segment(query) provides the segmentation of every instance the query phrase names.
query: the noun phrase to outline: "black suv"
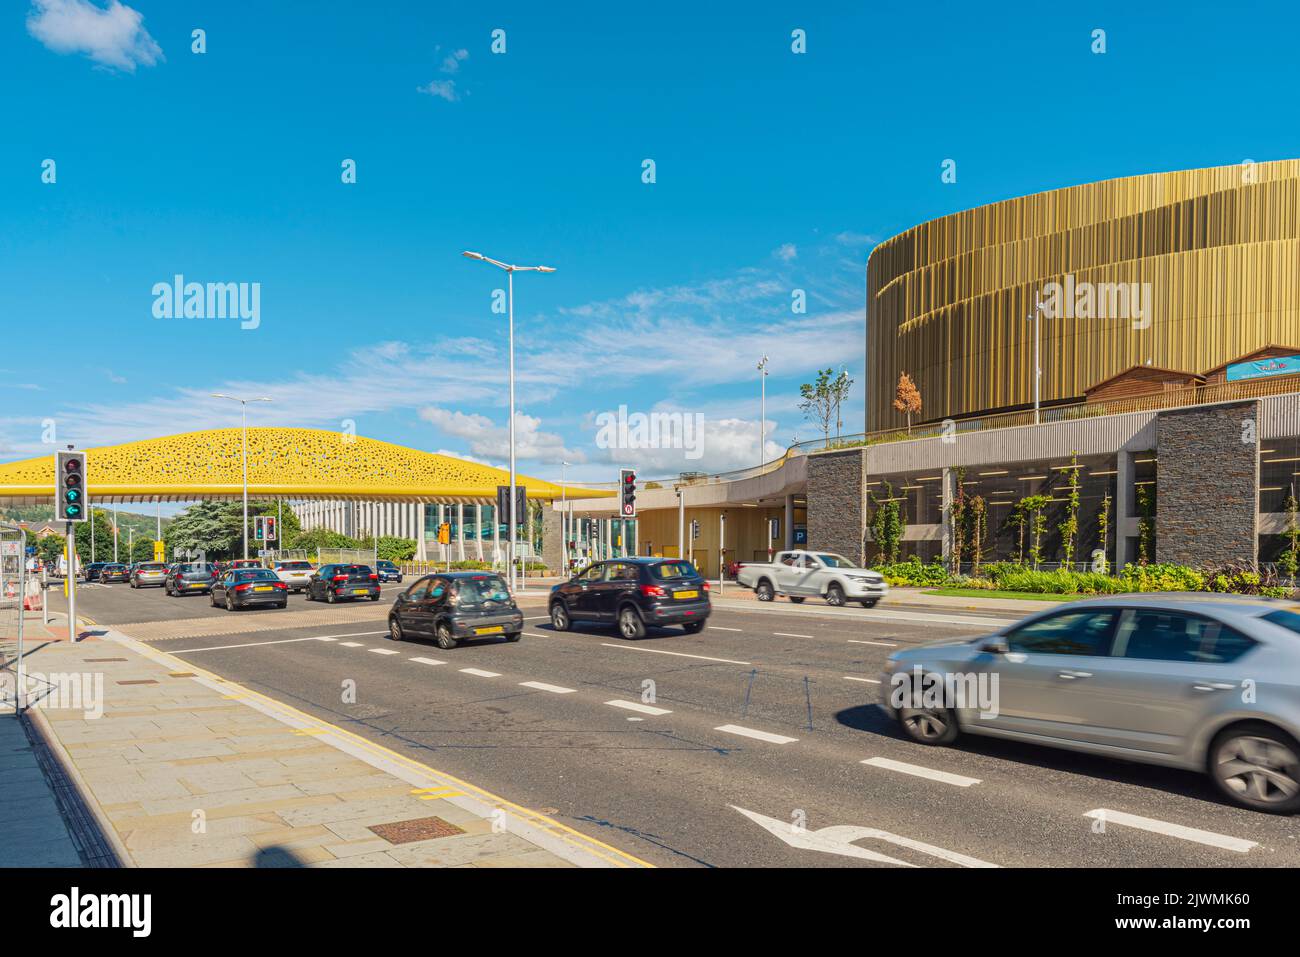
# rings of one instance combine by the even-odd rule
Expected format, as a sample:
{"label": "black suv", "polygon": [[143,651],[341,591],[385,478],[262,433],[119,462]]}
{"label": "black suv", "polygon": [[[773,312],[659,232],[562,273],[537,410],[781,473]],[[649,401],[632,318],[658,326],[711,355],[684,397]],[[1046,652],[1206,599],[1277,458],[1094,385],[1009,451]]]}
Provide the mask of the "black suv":
{"label": "black suv", "polygon": [[462,639],[500,635],[513,642],[519,640],[523,629],[523,617],[502,578],[496,573],[475,571],[436,574],[421,578],[397,596],[388,618],[390,639],[401,641],[408,637],[424,636],[433,637],[441,648],[451,650]]}
{"label": "black suv", "polygon": [[380,599],[380,587],[377,576],[368,565],[348,563],[324,565],[311,576],[306,591],[307,600],[324,600],[331,603],[344,599],[368,597],[372,602]]}
{"label": "black suv", "polygon": [[107,563],[99,570],[98,581],[102,583],[117,582],[129,582],[130,576],[127,565],[120,563]]}
{"label": "black suv", "polygon": [[617,624],[620,634],[629,639],[644,637],[648,626],[680,624],[689,635],[701,632],[711,611],[708,584],[689,560],[631,557],[594,563],[568,580],[552,587],[549,608],[552,625],[557,631],[565,631],[579,623]]}
{"label": "black suv", "polygon": [[402,583],[403,579],[403,575],[400,568],[393,562],[388,560],[378,560],[376,564],[376,571],[380,582],[389,582]]}

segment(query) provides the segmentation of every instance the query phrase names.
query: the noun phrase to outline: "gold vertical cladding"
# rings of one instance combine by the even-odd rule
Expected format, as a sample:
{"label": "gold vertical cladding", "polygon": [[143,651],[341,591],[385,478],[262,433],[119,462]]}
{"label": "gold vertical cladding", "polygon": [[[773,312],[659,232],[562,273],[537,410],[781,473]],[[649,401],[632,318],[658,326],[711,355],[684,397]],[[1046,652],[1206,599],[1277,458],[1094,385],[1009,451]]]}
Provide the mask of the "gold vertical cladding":
{"label": "gold vertical cladding", "polygon": [[906,420],[891,407],[899,373],[910,373],[923,399],[922,421],[1032,404],[1033,325],[1026,320],[1048,283],[1150,283],[1150,316],[1041,320],[1042,402],[1078,398],[1088,386],[1140,363],[1198,373],[1268,344],[1300,345],[1300,159],[1121,178],[1031,195],[971,209],[919,225],[878,245],[869,258],[867,308],[868,430],[902,427]]}

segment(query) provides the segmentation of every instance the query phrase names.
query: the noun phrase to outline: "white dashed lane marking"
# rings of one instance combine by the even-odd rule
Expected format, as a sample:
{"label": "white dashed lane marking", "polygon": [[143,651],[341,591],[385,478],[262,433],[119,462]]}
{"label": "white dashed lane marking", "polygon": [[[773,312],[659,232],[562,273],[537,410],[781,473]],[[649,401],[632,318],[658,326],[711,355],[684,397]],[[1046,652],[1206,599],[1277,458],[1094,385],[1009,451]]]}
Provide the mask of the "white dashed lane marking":
{"label": "white dashed lane marking", "polygon": [[816,637],[812,635],[788,633],[773,633],[774,636],[786,637],[803,638],[810,639]]}
{"label": "white dashed lane marking", "polygon": [[1250,841],[1221,834],[1103,808],[1088,811],[1082,816],[1110,824],[1130,827],[1236,852],[1244,853],[1257,846],[1256,842]]}
{"label": "white dashed lane marking", "polygon": [[727,627],[717,626],[709,626],[709,630],[716,630],[734,632],[740,632],[744,629]]}
{"label": "white dashed lane marking", "polygon": [[891,642],[886,642],[863,640],[848,639],[848,643],[859,643],[869,645],[885,647],[897,647],[897,643]]}
{"label": "white dashed lane marking", "polygon": [[750,662],[727,659],[656,649],[645,648],[628,645],[621,645],[606,643],[602,643],[601,647],[615,648],[682,657],[724,663],[743,665],[750,665]]}
{"label": "white dashed lane marking", "polygon": [[413,657],[409,660],[419,663],[429,665],[440,665],[445,664],[445,662],[425,657]]}
{"label": "white dashed lane marking", "polygon": [[844,680],[847,680],[867,683],[880,684],[881,680],[850,676],[843,676]]}
{"label": "white dashed lane marking", "polygon": [[362,643],[352,642],[342,642],[339,644],[343,647],[348,647],[352,648],[359,647],[363,647]]}
{"label": "white dashed lane marking", "polygon": [[396,655],[401,653],[397,650],[380,648],[371,648],[367,649],[372,653],[383,655]]}
{"label": "white dashed lane marking", "polygon": [[713,729],[721,732],[734,734],[776,744],[786,744],[795,742],[799,739],[734,725],[728,724]]}
{"label": "white dashed lane marking", "polygon": [[463,673],[481,677],[490,678],[501,677],[500,673],[496,673],[488,671],[472,668],[463,668],[458,670]]}
{"label": "white dashed lane marking", "polygon": [[873,758],[861,761],[862,764],[894,771],[960,787],[968,787],[981,783],[981,779],[972,778],[880,757]]}
{"label": "white dashed lane marking", "polygon": [[671,710],[655,707],[637,702],[617,699],[605,702],[606,705],[656,716],[671,714]]}
{"label": "white dashed lane marking", "polygon": [[558,694],[565,694],[576,693],[576,689],[569,688],[535,681],[527,681],[525,682],[519,682],[521,686]]}

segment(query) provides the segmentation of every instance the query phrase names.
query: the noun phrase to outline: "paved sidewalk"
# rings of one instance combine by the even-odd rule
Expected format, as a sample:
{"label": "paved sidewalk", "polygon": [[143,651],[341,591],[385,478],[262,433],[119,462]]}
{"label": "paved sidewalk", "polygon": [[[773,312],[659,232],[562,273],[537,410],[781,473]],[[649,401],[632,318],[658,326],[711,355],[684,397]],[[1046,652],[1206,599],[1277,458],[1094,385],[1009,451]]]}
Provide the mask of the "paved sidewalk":
{"label": "paved sidewalk", "polygon": [[0,780],[4,781],[0,793],[0,867],[79,867],[83,864],[74,840],[59,809],[52,786],[42,769],[20,720],[10,710],[0,714]]}
{"label": "paved sidewalk", "polygon": [[[111,630],[100,638],[43,645],[26,662],[35,675],[80,675],[81,681],[54,681],[66,699],[41,709],[38,721],[48,732],[51,748],[65,758],[87,804],[99,815],[121,857],[138,866],[329,866],[384,867],[463,866],[487,867],[646,866],[643,862],[565,826],[262,695],[198,669],[148,645]],[[83,699],[70,708],[69,689],[80,687]]]}

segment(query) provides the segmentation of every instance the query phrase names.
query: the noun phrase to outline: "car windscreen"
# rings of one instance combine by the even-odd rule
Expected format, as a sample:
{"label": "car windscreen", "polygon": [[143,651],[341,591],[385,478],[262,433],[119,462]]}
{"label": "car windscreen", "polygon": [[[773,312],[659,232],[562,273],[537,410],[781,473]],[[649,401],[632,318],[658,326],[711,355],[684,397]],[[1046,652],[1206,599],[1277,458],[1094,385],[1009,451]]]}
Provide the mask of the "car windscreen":
{"label": "car windscreen", "polygon": [[335,566],[334,573],[337,575],[347,575],[351,577],[366,577],[373,573],[368,565],[355,565],[341,565]]}
{"label": "car windscreen", "polygon": [[382,560],[377,563],[377,567],[387,570],[395,570],[396,568],[395,564],[389,561],[382,561]]}
{"label": "car windscreen", "polygon": [[1292,610],[1280,609],[1261,616],[1262,620],[1269,622],[1296,633],[1300,634],[1300,614]]}
{"label": "car windscreen", "polygon": [[286,570],[310,570],[311,566],[309,562],[305,561],[286,561],[278,564],[277,567]]}
{"label": "car windscreen", "polygon": [[500,576],[486,575],[462,579],[457,582],[457,596],[461,604],[474,605],[486,602],[503,602],[509,600],[510,594],[505,582]]}
{"label": "car windscreen", "polygon": [[137,570],[142,571],[159,571],[164,570],[166,566],[160,563],[144,563],[139,565]]}
{"label": "car windscreen", "polygon": [[204,564],[193,563],[191,564],[183,564],[177,567],[181,573],[210,573],[210,567]]}
{"label": "car windscreen", "polygon": [[237,570],[233,573],[235,580],[240,582],[247,581],[260,580],[273,581],[278,580],[276,575],[271,571],[263,569],[248,569],[244,570]]}
{"label": "car windscreen", "polygon": [[698,577],[698,573],[691,563],[686,561],[677,561],[675,562],[665,562],[650,566],[653,574],[657,579],[667,581],[693,578]]}
{"label": "car windscreen", "polygon": [[833,553],[816,553],[815,557],[821,561],[825,566],[835,568],[848,568],[857,567],[856,564],[844,557]]}

